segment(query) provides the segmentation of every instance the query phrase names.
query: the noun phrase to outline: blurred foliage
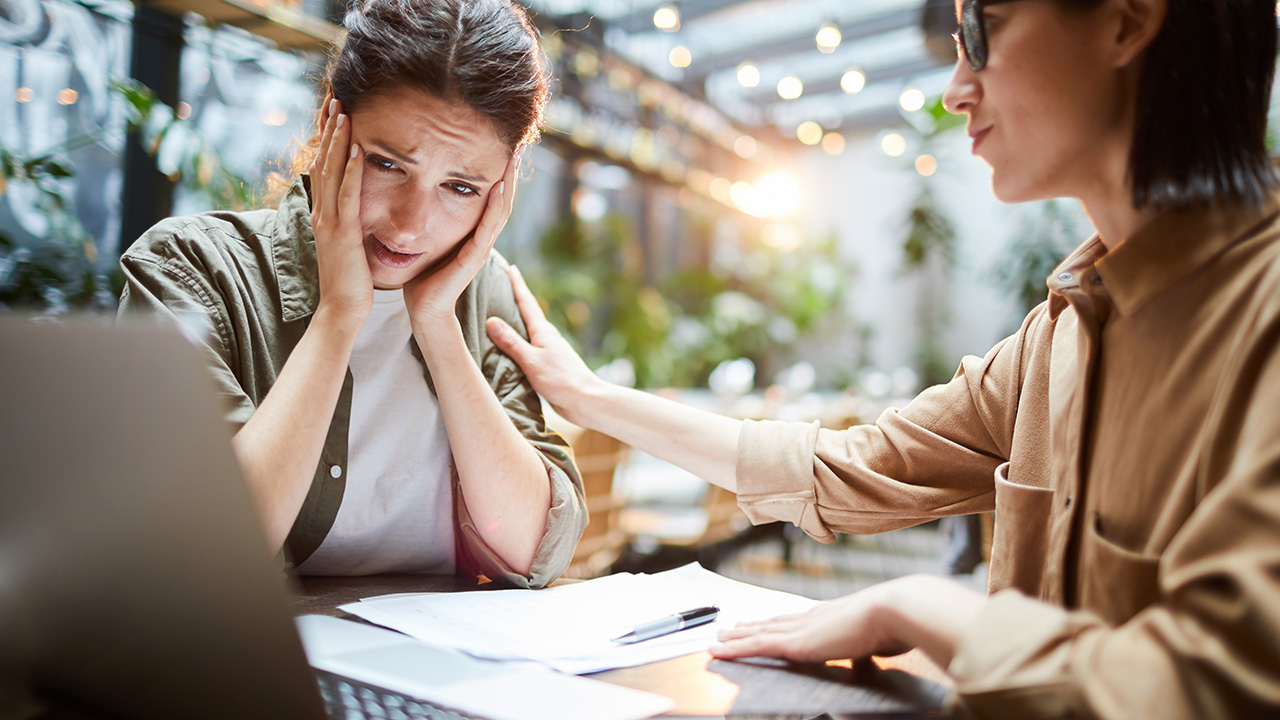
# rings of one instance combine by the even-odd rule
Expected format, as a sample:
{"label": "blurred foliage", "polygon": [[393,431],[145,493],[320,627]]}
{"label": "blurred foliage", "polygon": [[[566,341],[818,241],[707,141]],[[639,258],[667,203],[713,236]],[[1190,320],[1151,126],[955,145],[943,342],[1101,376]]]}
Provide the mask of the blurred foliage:
{"label": "blurred foliage", "polygon": [[[916,372],[924,387],[950,381],[957,363],[945,346],[944,334],[951,318],[947,295],[949,281],[957,264],[956,233],[953,223],[940,209],[933,194],[931,178],[920,176],[919,190],[908,211],[905,225],[906,233],[902,246],[902,269],[905,274],[915,275],[917,280],[916,322],[918,338],[915,353]],[[913,121],[923,138],[923,147],[927,149],[933,139],[965,124],[965,117],[947,113],[939,97],[920,113],[913,114]]]}
{"label": "blurred foliage", "polygon": [[17,150],[0,146],[0,196],[19,183],[31,184],[38,196],[37,208],[47,220],[47,231],[33,243],[21,243],[0,228],[0,309],[18,308],[56,315],[73,310],[112,312],[123,284],[115,258],[99,258],[96,243],[78,219],[71,199],[75,188],[75,169],[66,157],[70,151],[120,133],[138,132],[144,147],[155,159],[160,170],[174,180],[184,179],[192,189],[206,196],[213,207],[242,209],[253,205],[253,193],[248,184],[225,166],[216,150],[188,120],[179,119],[168,105],[161,103],[150,89],[134,80],[113,83],[113,88],[127,104],[127,120],[123,126],[101,128],[72,137],[57,146],[28,156]]}
{"label": "blurred foliage", "polygon": [[50,314],[59,314],[69,309],[104,310],[114,307],[116,287],[98,261],[97,246],[77,217],[67,198],[68,184],[75,175],[69,164],[57,158],[59,150],[27,158],[0,146],[0,195],[19,183],[30,183],[37,192],[37,208],[48,221],[45,238],[29,247],[21,246],[14,238],[0,230],[0,308],[39,309]]}
{"label": "blurred foliage", "polygon": [[[596,223],[584,223],[572,215],[550,226],[540,238],[541,269],[529,272],[531,288],[545,302],[550,319],[567,334],[593,368],[624,357],[632,364],[637,387],[700,387],[721,361],[745,357],[766,368],[769,354],[819,331],[844,311],[846,288],[855,271],[837,255],[835,237],[802,240],[796,248],[776,249],[764,242],[764,229],[742,239],[730,267],[690,267],[653,282],[646,280],[643,249],[623,216],[609,214]],[[690,219],[689,241],[710,249],[713,233],[708,221]]]}
{"label": "blurred foliage", "polygon": [[1023,315],[1048,298],[1046,280],[1059,263],[1087,236],[1088,229],[1083,227],[1081,211],[1072,212],[1073,201],[1055,199],[1029,205],[1023,213],[1016,233],[992,272],[997,284],[1018,300]]}
{"label": "blurred foliage", "polygon": [[917,276],[917,294],[916,317],[918,340],[915,352],[916,371],[924,387],[948,382],[954,373],[956,361],[947,351],[943,337],[951,317],[946,295],[948,283],[956,265],[956,234],[953,224],[938,208],[929,184],[926,179],[908,213],[906,238],[903,243],[903,272]]}

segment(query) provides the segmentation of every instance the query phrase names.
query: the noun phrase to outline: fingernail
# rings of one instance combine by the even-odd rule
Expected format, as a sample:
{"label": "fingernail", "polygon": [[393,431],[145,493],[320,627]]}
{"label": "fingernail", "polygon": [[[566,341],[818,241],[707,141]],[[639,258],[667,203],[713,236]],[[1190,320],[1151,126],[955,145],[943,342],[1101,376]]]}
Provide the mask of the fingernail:
{"label": "fingernail", "polygon": [[343,125],[346,117],[344,113],[337,116],[336,127],[340,129]]}
{"label": "fingernail", "polygon": [[499,185],[499,192],[500,196],[505,194],[505,181],[501,181]]}
{"label": "fingernail", "polygon": [[335,98],[330,101],[328,108],[328,114],[331,116],[335,114],[337,110],[338,101]]}
{"label": "fingernail", "polygon": [[357,157],[359,150],[359,146],[353,143],[351,147],[350,156],[353,159]]}

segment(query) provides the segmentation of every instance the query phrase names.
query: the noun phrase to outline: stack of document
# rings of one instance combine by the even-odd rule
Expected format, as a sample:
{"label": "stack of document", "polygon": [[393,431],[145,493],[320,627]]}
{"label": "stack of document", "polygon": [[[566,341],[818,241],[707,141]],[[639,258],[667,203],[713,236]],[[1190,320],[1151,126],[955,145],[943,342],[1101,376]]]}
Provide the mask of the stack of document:
{"label": "stack of document", "polygon": [[[455,593],[419,593],[378,596],[342,606],[341,610],[432,644],[453,648],[484,659],[539,662],[565,673],[582,674],[643,664],[705,650],[713,643],[719,630],[743,622],[805,611],[817,603],[813,599],[736,582],[693,564],[658,574],[621,574],[540,590],[498,590]],[[716,621],[636,643],[626,644],[611,640],[637,625],[708,604],[721,608]]]}

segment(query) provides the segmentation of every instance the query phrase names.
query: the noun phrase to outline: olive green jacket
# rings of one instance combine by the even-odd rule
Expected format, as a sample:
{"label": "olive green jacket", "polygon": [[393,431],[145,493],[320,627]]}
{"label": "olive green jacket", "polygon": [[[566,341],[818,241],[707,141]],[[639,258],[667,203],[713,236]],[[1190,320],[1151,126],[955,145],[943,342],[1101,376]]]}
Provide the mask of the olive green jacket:
{"label": "olive green jacket", "polygon": [[[298,177],[276,211],[216,212],[166,219],[150,230],[131,246],[120,261],[126,282],[119,314],[159,316],[201,330],[208,353],[208,362],[227,407],[226,418],[237,428],[248,420],[268,393],[294,347],[300,341],[319,301],[319,282],[310,214],[309,179]],[[568,565],[587,518],[581,480],[564,440],[546,428],[539,399],[517,364],[494,346],[483,329],[486,318],[496,315],[524,333],[524,325],[512,294],[503,259],[495,253],[459,298],[456,310],[467,346],[512,422],[543,458],[552,495],[545,530],[528,576],[516,573],[484,543],[470,517],[453,469],[454,513],[458,571],[517,586],[543,586],[560,575]],[[318,548],[334,523],[345,489],[353,378],[348,370],[311,487],[284,546],[287,568],[301,564]],[[424,362],[423,375],[434,394],[433,382]],[[422,356],[414,338],[411,352],[423,363]]]}

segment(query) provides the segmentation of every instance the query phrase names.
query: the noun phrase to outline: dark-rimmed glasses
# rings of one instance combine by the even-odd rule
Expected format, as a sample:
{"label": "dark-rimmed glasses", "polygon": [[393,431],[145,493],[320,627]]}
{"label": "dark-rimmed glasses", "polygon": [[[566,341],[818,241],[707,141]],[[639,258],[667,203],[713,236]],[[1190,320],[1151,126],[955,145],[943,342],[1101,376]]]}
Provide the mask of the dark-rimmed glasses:
{"label": "dark-rimmed glasses", "polygon": [[985,22],[982,11],[983,7],[1014,0],[963,0],[959,27],[952,36],[956,43],[958,52],[963,54],[971,70],[978,72],[984,69],[987,63],[988,51]]}

